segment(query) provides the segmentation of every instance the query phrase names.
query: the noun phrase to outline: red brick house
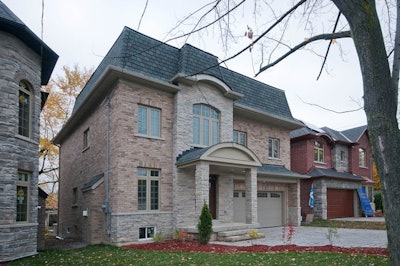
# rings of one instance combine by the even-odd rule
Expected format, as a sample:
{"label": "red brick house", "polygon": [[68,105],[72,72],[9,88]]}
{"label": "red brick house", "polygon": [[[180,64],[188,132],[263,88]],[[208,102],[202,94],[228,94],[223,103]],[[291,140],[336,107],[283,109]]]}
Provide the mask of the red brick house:
{"label": "red brick house", "polygon": [[109,243],[118,245],[152,239],[156,233],[171,237],[175,230],[182,228],[194,233],[204,201],[209,205],[214,220],[212,229],[221,237],[220,230],[232,230],[300,223],[300,179],[308,177],[290,171],[290,132],[303,125],[292,117],[284,92],[218,65],[217,57],[187,44],[180,48],[173,47],[125,27],[123,31],[77,98],[72,116],[54,140],[60,147],[59,236],[75,238],[90,244]]}
{"label": "red brick house", "polygon": [[[313,213],[315,218],[329,219],[334,218],[360,216],[362,212],[357,191],[358,188],[365,187],[370,200],[372,202],[372,155],[367,132],[366,126],[363,126],[342,131],[337,131],[326,127],[322,128],[317,128],[311,125],[306,126],[291,132],[291,165],[293,171],[311,176],[311,179],[301,181],[301,211],[303,219],[308,213]],[[314,208],[309,207],[310,191],[312,185],[314,192]]]}

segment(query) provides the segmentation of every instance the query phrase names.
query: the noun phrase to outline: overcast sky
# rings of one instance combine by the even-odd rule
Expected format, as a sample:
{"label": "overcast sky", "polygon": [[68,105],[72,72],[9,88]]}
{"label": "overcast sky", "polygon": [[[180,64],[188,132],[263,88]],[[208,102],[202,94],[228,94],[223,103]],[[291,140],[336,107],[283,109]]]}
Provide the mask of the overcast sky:
{"label": "overcast sky", "polygon": [[[358,102],[362,104],[362,82],[358,60],[352,40],[348,39],[342,39],[332,46],[327,68],[328,72],[324,71],[320,79],[316,80],[323,60],[309,51],[301,51],[288,58],[271,69],[260,74],[256,79],[285,91],[292,114],[296,118],[313,124],[319,127],[327,126],[337,130],[342,130],[366,124],[365,114],[363,110],[344,114],[338,114],[304,103],[306,102],[316,104],[339,111],[344,111],[359,108]],[[127,26],[136,30],[147,0],[44,0],[44,11],[43,41],[59,55],[59,60],[53,73],[52,78],[62,74],[61,70],[62,66],[72,66],[77,63],[80,67],[96,68],[100,62],[122,31],[123,27]],[[181,0],[149,0],[147,8],[140,25],[139,31],[144,34],[163,41],[167,40],[166,35],[170,30],[176,26],[178,21],[211,0],[199,0],[195,1]],[[36,34],[40,37],[41,33],[42,0],[1,0]],[[244,37],[238,42],[232,45],[227,52],[222,49],[216,30],[209,30],[201,34],[190,38],[188,42],[192,45],[218,56],[221,60],[236,52],[248,44],[249,40]],[[228,62],[224,66],[250,77],[254,77],[254,71],[259,65],[254,63],[256,60],[248,50],[240,56]],[[245,32],[248,25],[253,28],[255,36],[265,30],[267,26],[253,25],[255,20],[246,15],[250,8],[243,6],[239,15],[235,17],[235,27]],[[184,38],[168,43],[179,48],[184,44]],[[301,35],[295,44],[310,36]],[[322,50],[326,49],[327,42],[320,42]],[[277,15],[282,13],[277,9]]]}

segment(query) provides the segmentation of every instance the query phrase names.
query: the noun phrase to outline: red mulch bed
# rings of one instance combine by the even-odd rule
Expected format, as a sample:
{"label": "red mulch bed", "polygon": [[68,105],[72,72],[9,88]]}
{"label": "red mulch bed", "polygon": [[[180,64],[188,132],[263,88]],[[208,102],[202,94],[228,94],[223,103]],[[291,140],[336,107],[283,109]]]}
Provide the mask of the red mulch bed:
{"label": "red mulch bed", "polygon": [[161,242],[157,242],[140,244],[135,244],[124,246],[126,248],[157,251],[174,251],[197,252],[220,253],[256,252],[261,252],[268,253],[293,251],[306,252],[337,252],[353,254],[371,254],[389,256],[388,248],[367,248],[365,247],[349,248],[338,247],[329,245],[323,246],[306,246],[288,245],[270,246],[264,245],[242,246],[234,246],[218,244],[211,244],[203,245],[196,241],[186,240],[188,241],[170,240],[166,240]]}

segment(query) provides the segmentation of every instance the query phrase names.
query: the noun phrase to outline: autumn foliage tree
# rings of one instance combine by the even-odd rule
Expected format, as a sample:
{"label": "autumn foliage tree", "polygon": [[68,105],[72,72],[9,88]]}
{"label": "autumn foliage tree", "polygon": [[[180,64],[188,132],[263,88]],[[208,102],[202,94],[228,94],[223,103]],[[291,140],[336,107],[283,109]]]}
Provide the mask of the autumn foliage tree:
{"label": "autumn foliage tree", "polygon": [[56,135],[70,116],[77,96],[80,92],[92,74],[93,70],[81,69],[76,65],[72,68],[65,66],[63,68],[63,76],[58,76],[55,80],[51,79],[48,85],[43,90],[49,94],[45,105],[41,113],[40,122],[40,132],[39,155],[40,166],[39,169],[39,185],[48,192],[52,193],[57,191],[58,177],[58,158],[59,152],[57,147],[50,142]]}

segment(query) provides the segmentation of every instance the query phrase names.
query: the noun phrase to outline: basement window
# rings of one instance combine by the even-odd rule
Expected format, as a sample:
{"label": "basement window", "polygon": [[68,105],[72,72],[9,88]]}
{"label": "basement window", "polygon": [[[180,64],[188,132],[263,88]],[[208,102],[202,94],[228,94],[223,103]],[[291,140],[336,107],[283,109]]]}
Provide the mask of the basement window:
{"label": "basement window", "polygon": [[144,240],[153,239],[153,238],[155,234],[155,228],[153,227],[140,227],[139,230],[139,240]]}

